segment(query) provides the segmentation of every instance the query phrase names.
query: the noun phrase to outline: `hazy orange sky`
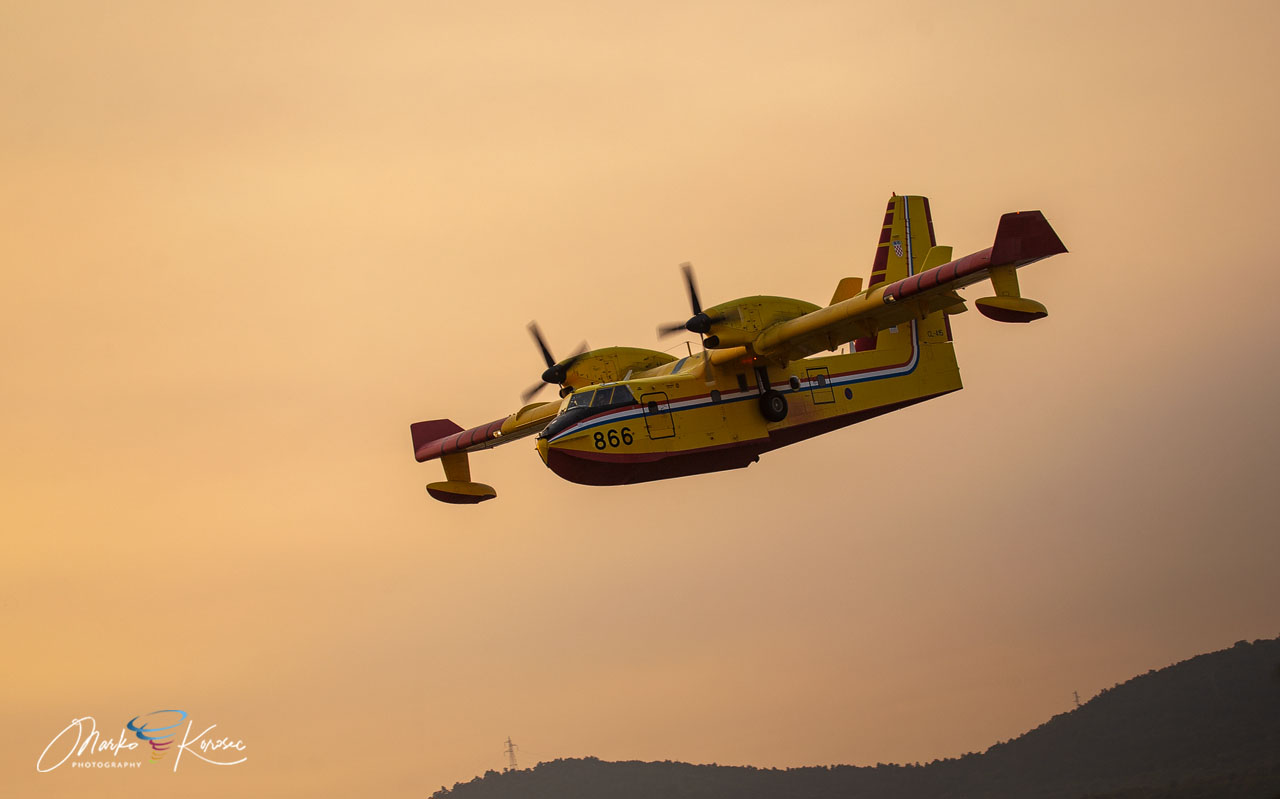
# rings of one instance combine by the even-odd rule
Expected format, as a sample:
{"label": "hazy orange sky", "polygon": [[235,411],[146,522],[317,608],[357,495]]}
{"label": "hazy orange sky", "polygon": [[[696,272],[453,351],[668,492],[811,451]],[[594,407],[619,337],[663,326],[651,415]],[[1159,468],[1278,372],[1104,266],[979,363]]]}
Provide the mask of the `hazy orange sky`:
{"label": "hazy orange sky", "polygon": [[[1277,451],[1276,81],[1280,15],[1275,4],[1161,2],[1060,3],[6,3],[0,6],[0,323],[4,557],[0,561],[3,682],[0,781],[10,796],[134,796],[141,789],[205,796],[423,795],[503,764],[502,741],[514,738],[522,766],[565,756],[773,765],[930,761],[1009,739],[1122,679],[1237,640],[1280,635]],[[693,260],[708,304],[760,292],[825,302],[842,276],[867,276],[890,192],[929,195],[940,241],[964,253],[989,246],[1000,212],[1042,208],[1072,251],[1023,272],[1024,292],[1048,305],[1050,318],[1023,328],[966,314],[953,322],[966,391],[767,455],[749,470],[604,490],[563,483],[543,467],[527,441],[473,457],[473,474],[501,495],[480,507],[446,507],[425,495],[440,465],[413,463],[407,424],[447,416],[468,427],[509,414],[543,367],[523,326],[537,317],[557,354],[578,344],[656,346],[654,327],[688,313],[676,264]],[[245,741],[248,762],[223,769],[185,760],[179,772],[34,771],[38,754],[70,718],[92,714],[109,736],[134,715],[172,706]]]}

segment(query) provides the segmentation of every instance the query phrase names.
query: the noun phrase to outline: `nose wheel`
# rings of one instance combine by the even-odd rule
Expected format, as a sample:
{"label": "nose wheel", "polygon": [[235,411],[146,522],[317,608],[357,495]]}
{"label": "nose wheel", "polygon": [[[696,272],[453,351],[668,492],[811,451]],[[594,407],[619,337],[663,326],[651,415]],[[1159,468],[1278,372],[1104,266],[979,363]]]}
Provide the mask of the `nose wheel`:
{"label": "nose wheel", "polygon": [[786,418],[788,411],[788,404],[785,395],[775,390],[769,390],[760,396],[759,401],[761,412],[765,419],[771,422],[779,422]]}

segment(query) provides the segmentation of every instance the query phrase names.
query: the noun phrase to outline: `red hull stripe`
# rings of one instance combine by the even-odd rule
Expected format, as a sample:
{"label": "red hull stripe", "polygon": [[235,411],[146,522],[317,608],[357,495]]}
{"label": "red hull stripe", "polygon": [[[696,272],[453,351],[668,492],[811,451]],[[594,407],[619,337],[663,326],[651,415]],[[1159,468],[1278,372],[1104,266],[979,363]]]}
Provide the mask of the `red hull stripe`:
{"label": "red hull stripe", "polygon": [[627,464],[655,462],[673,457],[702,454],[732,449],[758,447],[763,438],[749,441],[740,441],[672,452],[624,453],[613,451],[556,450],[581,460],[604,464]]}

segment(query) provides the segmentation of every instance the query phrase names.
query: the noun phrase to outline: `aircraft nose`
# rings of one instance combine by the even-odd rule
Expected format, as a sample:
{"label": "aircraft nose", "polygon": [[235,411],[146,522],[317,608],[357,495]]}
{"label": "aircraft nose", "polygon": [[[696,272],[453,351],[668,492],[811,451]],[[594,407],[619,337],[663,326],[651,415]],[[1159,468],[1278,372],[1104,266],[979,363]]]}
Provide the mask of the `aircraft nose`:
{"label": "aircraft nose", "polygon": [[547,464],[549,441],[545,438],[539,437],[536,441],[536,447],[539,454],[545,465]]}

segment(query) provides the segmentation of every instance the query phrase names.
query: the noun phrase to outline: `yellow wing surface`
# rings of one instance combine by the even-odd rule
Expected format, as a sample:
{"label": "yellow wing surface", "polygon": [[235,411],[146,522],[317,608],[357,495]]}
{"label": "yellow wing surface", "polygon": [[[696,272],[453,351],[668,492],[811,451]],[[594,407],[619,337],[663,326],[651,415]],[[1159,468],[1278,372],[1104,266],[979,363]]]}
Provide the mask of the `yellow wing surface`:
{"label": "yellow wing surface", "polygon": [[838,348],[843,343],[853,341],[859,351],[874,346],[875,333],[943,309],[954,313],[963,309],[963,300],[955,291],[990,277],[997,295],[976,301],[980,311],[991,319],[1007,322],[1028,322],[1048,314],[1042,305],[1020,295],[1015,269],[1068,250],[1040,211],[1012,212],[1001,216],[993,246],[952,261],[950,247],[936,246],[927,198],[896,196],[890,200],[868,289],[828,306],[772,326],[761,332],[749,346],[756,355],[784,362]]}

